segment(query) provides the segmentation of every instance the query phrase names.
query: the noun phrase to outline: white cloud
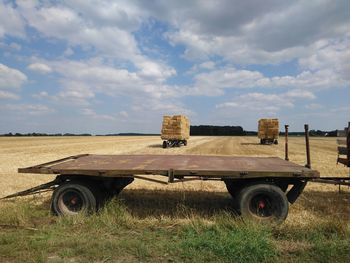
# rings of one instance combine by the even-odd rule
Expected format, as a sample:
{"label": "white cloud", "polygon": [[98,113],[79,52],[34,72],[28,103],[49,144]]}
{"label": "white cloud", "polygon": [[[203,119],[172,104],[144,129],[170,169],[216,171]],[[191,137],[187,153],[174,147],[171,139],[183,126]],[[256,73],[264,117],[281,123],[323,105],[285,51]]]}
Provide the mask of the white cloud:
{"label": "white cloud", "polygon": [[43,91],[40,92],[36,94],[33,94],[32,97],[38,99],[45,99],[50,97],[48,93],[49,92]]}
{"label": "white cloud", "polygon": [[296,99],[304,99],[309,100],[315,98],[314,94],[308,91],[296,90],[280,94],[251,93],[243,94],[235,98],[230,101],[218,104],[216,106],[217,109],[233,109],[242,113],[245,112],[249,112],[264,113],[268,115],[276,115],[281,109],[286,108],[294,108],[295,103]]}
{"label": "white cloud", "polygon": [[313,43],[321,40],[347,36],[350,23],[350,19],[348,15],[349,3],[345,1],[334,2],[329,0],[303,2],[305,1],[284,2],[272,0],[262,2],[256,1],[230,1],[224,0],[213,3],[198,1],[191,2],[181,1],[166,3],[157,0],[152,2],[106,1],[65,1],[55,5],[36,2],[24,1],[18,2],[18,9],[30,25],[46,36],[63,40],[74,46],[86,47],[105,55],[133,62],[140,69],[150,72],[142,65],[147,63],[149,59],[142,55],[133,33],[139,29],[140,25],[154,17],[168,23],[174,28],[166,33],[167,38],[174,44],[184,44],[186,49],[185,54],[186,58],[196,58],[207,59],[213,56],[221,56],[225,59],[237,64],[261,64],[278,63],[310,55],[314,50]]}
{"label": "white cloud", "polygon": [[[54,87],[42,87],[40,82],[43,77],[37,80],[38,87],[32,97],[55,106],[59,105],[76,107],[78,116],[85,115],[96,120],[129,120],[146,123],[164,114],[182,113],[195,116],[194,108],[199,106],[202,99],[206,108],[214,102],[200,96],[215,96],[216,111],[233,109],[237,112],[268,112],[272,115],[286,109],[302,108],[308,110],[317,109],[320,104],[316,96],[320,90],[341,88],[345,93],[350,86],[350,22],[348,1],[296,1],[290,2],[274,0],[256,1],[223,0],[214,2],[192,1],[143,1],[111,0],[65,1],[24,1],[0,3],[0,45],[6,58],[10,58],[22,68],[28,65],[27,69],[44,74],[55,73],[48,76]],[[0,88],[20,88],[28,78],[19,70],[0,64]],[[98,108],[99,103],[104,103],[105,96],[110,101],[122,102],[114,112],[101,112]],[[7,90],[0,92],[0,99],[19,99],[17,94]],[[22,98],[24,104],[15,107],[34,112],[35,105],[25,103],[26,98]],[[185,96],[198,96],[198,103],[191,105],[195,98],[184,99]],[[229,94],[241,94],[231,100],[224,101]],[[27,37],[26,41],[17,41],[14,37]],[[48,46],[54,46],[54,52],[47,50]],[[206,114],[211,109],[202,109]],[[170,42],[172,49],[164,41]],[[40,41],[43,45],[35,46]],[[294,107],[305,102],[301,107]],[[180,70],[172,67],[170,62]]]}
{"label": "white cloud", "polygon": [[131,31],[136,29],[140,23],[144,12],[138,11],[136,6],[130,5],[126,2],[120,3],[100,2],[96,3],[92,2],[87,3],[83,2],[67,3],[67,7],[62,4],[54,6],[23,1],[19,3],[19,9],[30,25],[47,37],[58,39],[65,41],[71,46],[79,46],[92,53],[97,52],[100,56],[111,57],[120,61],[132,62],[135,66],[146,77],[157,78],[164,79],[177,73],[174,69],[164,65],[164,63],[150,59],[143,55],[137,46],[137,42]]}
{"label": "white cloud", "polygon": [[199,68],[206,69],[214,69],[215,67],[215,62],[211,61],[207,61],[202,63],[199,65]]}
{"label": "white cloud", "polygon": [[301,58],[299,62],[302,68],[309,69],[315,72],[321,72],[324,79],[330,80],[328,85],[339,86],[349,86],[350,80],[350,35],[346,38],[341,40],[335,41],[320,41],[314,44],[318,50],[309,56]]}
{"label": "white cloud", "polygon": [[1,91],[0,89],[0,99],[19,99],[19,96],[13,93],[5,91]]}
{"label": "white cloud", "polygon": [[311,110],[318,110],[323,108],[324,107],[320,104],[316,103],[311,103],[307,105],[306,104],[305,108]]}
{"label": "white cloud", "polygon": [[141,69],[139,73],[140,77],[150,78],[161,82],[174,75],[176,75],[176,70],[163,64],[152,62],[154,61],[147,60],[143,60],[142,58],[142,62],[138,63],[138,67]]}
{"label": "white cloud", "polygon": [[20,44],[13,42],[11,44],[10,42],[10,46],[9,44],[10,48],[12,48],[13,50],[20,51],[22,47],[21,46]]}
{"label": "white cloud", "polygon": [[216,63],[212,61],[206,61],[204,62],[199,64],[195,64],[190,70],[188,70],[186,74],[190,74],[192,75],[196,74],[201,71],[215,70]]}
{"label": "white cloud", "polygon": [[63,52],[63,56],[68,57],[74,54],[74,50],[71,48],[69,47]]}
{"label": "white cloud", "polygon": [[350,112],[350,106],[345,106],[343,107],[338,107],[330,109],[329,111],[333,113],[346,113],[348,117],[348,113]]}
{"label": "white cloud", "polygon": [[164,101],[156,98],[147,98],[143,99],[138,97],[134,102],[131,108],[132,108],[133,112],[137,114],[158,116],[167,115],[181,114],[189,116],[195,116],[196,114],[195,112],[188,108],[181,102],[175,99],[168,99]]}
{"label": "white cloud", "polygon": [[10,113],[14,112],[26,115],[45,115],[54,112],[55,110],[45,105],[39,104],[4,104],[6,105],[1,105],[1,107],[0,108],[5,109]]}
{"label": "white cloud", "polygon": [[329,89],[335,87],[346,87],[350,85],[350,79],[348,80],[340,74],[336,73],[333,68],[311,71],[304,71],[295,76],[285,76],[267,77],[258,71],[242,70],[230,67],[226,67],[224,68],[198,74],[194,76],[195,82],[192,88],[188,89],[188,94],[197,95],[203,95],[214,96],[224,94],[225,89],[269,88],[282,88],[297,89],[294,91],[289,91],[290,96],[298,97],[313,96],[306,90],[316,91],[322,89]]}
{"label": "white cloud", "polygon": [[263,76],[260,72],[256,71],[242,70],[238,70],[234,68],[225,68],[221,69],[203,73],[201,73],[195,76],[195,86],[199,89],[204,87],[207,89],[214,89],[237,88],[250,88],[258,86],[266,85],[266,83],[269,80]]}
{"label": "white cloud", "polygon": [[[189,59],[206,59],[212,56],[221,56],[230,61],[237,64],[262,64],[277,63],[312,54],[314,50],[313,43],[319,40],[336,38],[346,36],[350,23],[350,19],[348,15],[349,1],[339,1],[335,2],[328,0],[324,1],[295,1],[291,2],[271,1],[220,1],[213,4],[204,4],[200,1],[190,3],[184,2],[179,2],[168,5],[162,5],[159,0],[149,6],[155,10],[154,15],[172,23],[175,29],[166,35],[173,44],[182,44],[186,47],[185,57]],[[195,14],[191,10],[196,10]]]}
{"label": "white cloud", "polygon": [[0,47],[2,50],[13,51],[19,51],[21,48],[21,46],[16,43],[12,42],[11,44],[8,44],[4,42],[0,42]]}
{"label": "white cloud", "polygon": [[90,104],[89,99],[93,99],[95,97],[95,93],[93,92],[89,86],[82,82],[71,80],[62,80],[61,82],[64,87],[65,88],[58,93],[58,94],[51,96],[52,99],[57,102],[61,104],[63,104],[75,106],[86,106]]}
{"label": "white cloud", "polygon": [[11,68],[5,65],[0,63],[0,88],[10,89],[13,88],[17,88],[22,87],[23,83],[27,81],[27,78],[25,74],[18,70],[13,68]]}
{"label": "white cloud", "polygon": [[314,99],[317,97],[311,92],[306,90],[294,89],[296,90],[287,91],[289,92],[285,93],[285,97],[295,99]]}
{"label": "white cloud", "polygon": [[121,117],[126,118],[130,117],[129,116],[128,112],[126,111],[120,111],[118,115]]}
{"label": "white cloud", "polygon": [[85,17],[101,26],[108,25],[118,25],[118,27],[127,31],[132,31],[136,30],[143,21],[147,15],[145,9],[130,1],[124,0],[113,1],[107,0],[93,0],[91,1],[64,1],[67,6],[75,10],[79,10],[80,14]]}
{"label": "white cloud", "polygon": [[160,99],[166,97],[171,97],[180,94],[176,92],[177,87],[172,87],[164,84],[166,77],[174,73],[166,66],[159,68],[159,64],[150,64],[151,72],[140,71],[132,72],[125,69],[115,67],[104,64],[102,60],[98,59],[92,59],[79,62],[65,59],[56,61],[44,61],[53,71],[59,75],[60,83],[63,88],[59,93],[51,97],[57,100],[67,101],[67,102],[78,105],[88,105],[90,100],[95,98],[97,93],[114,97],[121,96],[156,98]]}
{"label": "white cloud", "polygon": [[28,69],[29,69],[36,72],[43,74],[46,74],[52,72],[52,70],[48,65],[41,63],[33,63],[29,65],[28,64]]}
{"label": "white cloud", "polygon": [[7,4],[3,2],[0,2],[0,38],[4,37],[6,35],[14,36],[19,37],[24,37],[25,33],[24,27],[24,23],[18,11],[9,3]]}
{"label": "white cloud", "polygon": [[110,115],[106,114],[99,114],[95,112],[95,111],[89,108],[86,108],[82,110],[82,114],[91,118],[96,119],[106,120],[111,121],[115,121],[116,119],[116,118]]}

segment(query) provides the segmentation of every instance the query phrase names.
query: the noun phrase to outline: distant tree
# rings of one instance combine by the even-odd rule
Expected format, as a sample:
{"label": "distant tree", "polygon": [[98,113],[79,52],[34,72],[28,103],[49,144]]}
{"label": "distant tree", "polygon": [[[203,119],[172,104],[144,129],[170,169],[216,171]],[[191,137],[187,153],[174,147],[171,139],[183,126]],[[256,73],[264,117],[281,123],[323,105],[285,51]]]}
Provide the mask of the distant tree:
{"label": "distant tree", "polygon": [[240,126],[220,126],[204,125],[200,125],[198,126],[191,126],[190,129],[190,135],[194,135],[213,136],[238,136],[245,135],[245,133],[242,127]]}

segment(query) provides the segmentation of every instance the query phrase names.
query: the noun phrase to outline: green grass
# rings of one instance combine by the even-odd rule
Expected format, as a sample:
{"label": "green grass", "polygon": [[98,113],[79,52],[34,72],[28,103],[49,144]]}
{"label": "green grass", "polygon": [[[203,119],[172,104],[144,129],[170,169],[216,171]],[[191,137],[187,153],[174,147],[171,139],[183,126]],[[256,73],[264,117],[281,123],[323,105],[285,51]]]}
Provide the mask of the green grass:
{"label": "green grass", "polygon": [[[114,200],[98,213],[90,216],[62,217],[55,217],[50,215],[48,198],[41,198],[3,202],[0,207],[0,262],[113,262],[117,261],[132,262],[251,262],[350,262],[350,232],[349,225],[339,220],[325,220],[315,224],[311,223],[303,227],[297,226],[284,225],[277,227],[270,227],[244,222],[225,210],[208,215],[198,214],[193,207],[189,207],[186,203],[175,204],[175,211],[171,214],[151,216],[151,211],[146,215],[139,216],[125,205],[123,201]],[[152,209],[144,204],[143,209]]]}
{"label": "green grass", "polygon": [[185,226],[182,231],[179,249],[181,251],[183,259],[190,259],[195,262],[212,261],[241,262],[274,262],[277,258],[277,251],[272,242],[271,235],[267,229],[250,224],[244,224],[243,222],[235,221],[229,223],[218,220],[214,225],[207,225],[195,222],[196,225]]}
{"label": "green grass", "polygon": [[348,222],[341,221],[335,218],[334,220],[324,221],[318,222],[311,227],[310,226],[306,227],[290,228],[289,229],[283,228],[273,231],[277,241],[289,240],[293,242],[301,244],[300,248],[290,253],[292,255],[303,258],[304,261],[313,262],[349,262],[350,256],[350,231]]}

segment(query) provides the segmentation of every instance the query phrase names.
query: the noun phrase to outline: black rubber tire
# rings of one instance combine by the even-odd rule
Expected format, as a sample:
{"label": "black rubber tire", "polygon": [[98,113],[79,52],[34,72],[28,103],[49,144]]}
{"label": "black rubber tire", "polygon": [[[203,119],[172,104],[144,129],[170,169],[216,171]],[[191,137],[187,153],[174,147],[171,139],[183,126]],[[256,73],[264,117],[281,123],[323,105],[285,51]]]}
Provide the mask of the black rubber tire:
{"label": "black rubber tire", "polygon": [[279,187],[274,185],[268,184],[256,184],[245,187],[241,190],[238,198],[239,202],[239,206],[241,215],[245,219],[266,223],[282,223],[286,218],[288,214],[289,204],[286,196]]}
{"label": "black rubber tire", "polygon": [[274,144],[277,145],[278,145],[278,140],[274,140]]}
{"label": "black rubber tire", "polygon": [[53,214],[58,215],[66,216],[71,215],[75,215],[81,213],[87,214],[91,213],[96,212],[97,208],[97,196],[92,186],[82,183],[69,181],[61,185],[55,189],[52,195],[51,206],[51,210]]}
{"label": "black rubber tire", "polygon": [[184,140],[183,143],[184,146],[187,146],[187,140]]}
{"label": "black rubber tire", "polygon": [[163,141],[162,147],[164,148],[164,149],[168,147],[168,145],[167,141]]}

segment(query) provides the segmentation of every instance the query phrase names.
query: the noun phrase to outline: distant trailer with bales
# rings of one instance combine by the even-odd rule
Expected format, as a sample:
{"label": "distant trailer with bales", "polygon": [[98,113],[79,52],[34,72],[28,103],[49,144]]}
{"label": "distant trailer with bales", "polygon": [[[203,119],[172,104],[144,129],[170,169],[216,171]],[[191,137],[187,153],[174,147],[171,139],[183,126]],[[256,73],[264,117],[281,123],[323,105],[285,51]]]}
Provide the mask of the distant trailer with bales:
{"label": "distant trailer with bales", "polygon": [[277,119],[260,119],[258,122],[258,137],[260,140],[260,144],[278,144],[279,132],[279,120]]}
{"label": "distant trailer with bales", "polygon": [[175,115],[173,116],[163,116],[163,119],[161,133],[161,138],[163,141],[163,145],[162,143],[163,148],[174,147],[178,147],[182,145],[186,146],[189,138],[190,136],[190,124],[189,120],[186,116],[182,115]]}

